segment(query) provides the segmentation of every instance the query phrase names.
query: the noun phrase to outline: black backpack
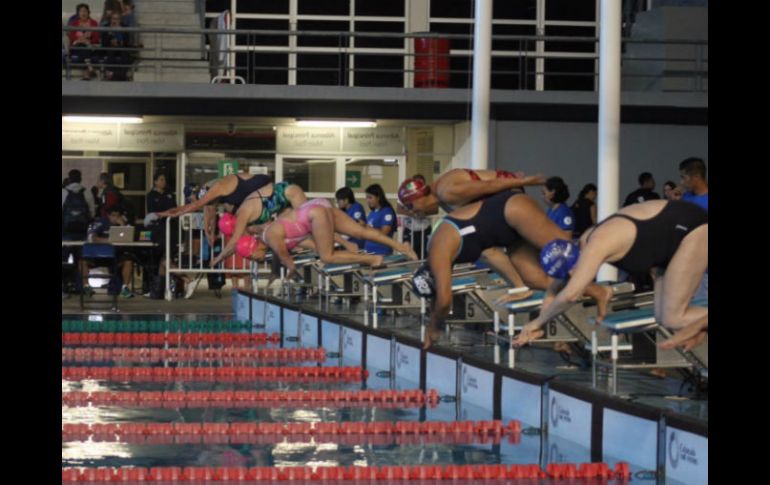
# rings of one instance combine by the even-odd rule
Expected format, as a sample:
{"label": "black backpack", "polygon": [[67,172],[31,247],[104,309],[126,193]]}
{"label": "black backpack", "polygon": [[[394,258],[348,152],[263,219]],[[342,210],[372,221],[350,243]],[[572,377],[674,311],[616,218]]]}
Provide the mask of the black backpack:
{"label": "black backpack", "polygon": [[80,191],[76,192],[66,189],[68,193],[62,208],[62,228],[64,233],[74,235],[86,235],[90,218],[89,215],[89,208],[84,195],[85,188],[81,188]]}

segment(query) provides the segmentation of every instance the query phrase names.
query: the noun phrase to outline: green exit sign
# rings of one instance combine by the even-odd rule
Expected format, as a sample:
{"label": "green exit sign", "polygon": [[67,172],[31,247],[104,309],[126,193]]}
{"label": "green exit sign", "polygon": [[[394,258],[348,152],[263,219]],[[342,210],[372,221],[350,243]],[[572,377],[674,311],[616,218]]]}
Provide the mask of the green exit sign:
{"label": "green exit sign", "polygon": [[346,171],[345,182],[346,180],[346,186],[350,188],[360,188],[361,186],[362,179],[361,175],[361,171]]}
{"label": "green exit sign", "polygon": [[218,174],[220,178],[231,174],[237,174],[239,169],[239,163],[236,161],[229,161],[223,160],[219,161],[218,170]]}

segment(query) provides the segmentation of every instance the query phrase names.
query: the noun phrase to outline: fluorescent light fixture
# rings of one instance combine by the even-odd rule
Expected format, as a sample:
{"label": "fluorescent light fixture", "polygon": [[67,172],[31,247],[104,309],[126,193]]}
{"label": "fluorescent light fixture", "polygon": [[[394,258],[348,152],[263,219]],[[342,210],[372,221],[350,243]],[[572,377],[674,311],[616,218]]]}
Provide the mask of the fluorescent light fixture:
{"label": "fluorescent light fixture", "polygon": [[376,121],[355,121],[333,120],[296,120],[296,126],[305,127],[340,127],[351,128],[355,127],[364,128],[373,128],[377,126]]}
{"label": "fluorescent light fixture", "polygon": [[143,123],[143,117],[113,116],[62,116],[62,120],[67,122],[82,123],[115,123],[134,124]]}

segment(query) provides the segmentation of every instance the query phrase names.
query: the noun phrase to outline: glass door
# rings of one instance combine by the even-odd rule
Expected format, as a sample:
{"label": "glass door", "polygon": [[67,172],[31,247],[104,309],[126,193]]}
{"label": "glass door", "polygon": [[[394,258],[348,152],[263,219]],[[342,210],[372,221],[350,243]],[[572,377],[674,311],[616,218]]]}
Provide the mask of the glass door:
{"label": "glass door", "polygon": [[338,168],[339,162],[338,157],[320,156],[283,156],[279,155],[277,165],[278,169],[276,175],[276,181],[287,181],[300,186],[305,192],[308,198],[325,198],[334,203],[334,195],[338,187]]}
{"label": "glass door", "polygon": [[146,195],[148,191],[148,187],[152,187],[152,174],[149,173],[149,160],[142,158],[115,158],[106,160],[106,172],[111,176],[113,185],[120,190],[130,204],[133,213],[135,217],[133,224],[139,224],[144,218],[146,214]]}

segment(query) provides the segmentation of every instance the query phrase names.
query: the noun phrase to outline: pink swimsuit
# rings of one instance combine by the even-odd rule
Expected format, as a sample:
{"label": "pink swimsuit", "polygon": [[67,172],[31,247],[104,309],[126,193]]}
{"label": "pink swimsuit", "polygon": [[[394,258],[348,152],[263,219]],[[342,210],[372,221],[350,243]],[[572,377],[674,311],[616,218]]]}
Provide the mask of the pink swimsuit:
{"label": "pink swimsuit", "polygon": [[275,221],[283,226],[285,233],[285,242],[288,249],[291,250],[298,244],[309,236],[312,230],[309,218],[309,210],[316,207],[332,208],[330,202],[325,199],[313,199],[301,205],[296,211],[294,215],[294,220],[290,220],[285,218],[279,218]]}

